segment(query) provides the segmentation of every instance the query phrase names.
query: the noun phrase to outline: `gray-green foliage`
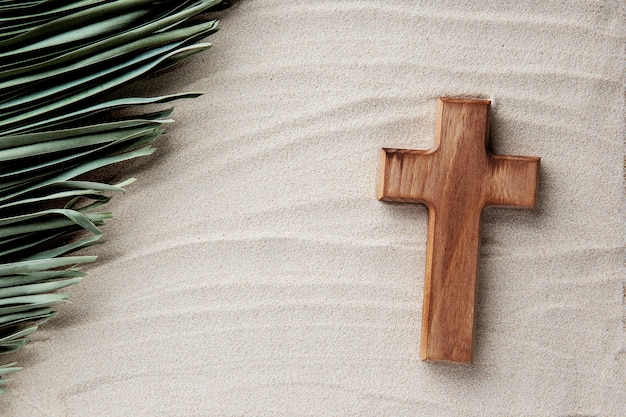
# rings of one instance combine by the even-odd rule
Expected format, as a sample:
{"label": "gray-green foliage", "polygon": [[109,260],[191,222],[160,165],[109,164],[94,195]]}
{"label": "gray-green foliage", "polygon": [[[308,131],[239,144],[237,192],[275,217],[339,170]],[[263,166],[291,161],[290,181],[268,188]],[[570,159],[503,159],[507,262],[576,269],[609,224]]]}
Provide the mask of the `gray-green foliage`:
{"label": "gray-green foliage", "polygon": [[[9,354],[20,350],[41,323],[55,315],[54,305],[66,301],[69,295],[57,291],[80,282],[84,274],[78,266],[96,260],[93,256],[67,256],[72,252],[103,241],[101,227],[112,214],[94,210],[108,202],[114,193],[122,192],[133,179],[112,185],[85,179],[85,174],[105,166],[152,153],[152,144],[162,132],[171,110],[115,118],[111,117],[111,110],[194,97],[198,94],[176,94],[152,98],[130,97],[107,99],[105,95],[137,78],[169,66],[210,46],[199,41],[216,30],[217,22],[195,17],[214,8],[220,0],[42,0],[38,1],[0,0],[0,355]],[[13,362],[0,366],[0,386],[8,382],[6,376],[20,370]]]}

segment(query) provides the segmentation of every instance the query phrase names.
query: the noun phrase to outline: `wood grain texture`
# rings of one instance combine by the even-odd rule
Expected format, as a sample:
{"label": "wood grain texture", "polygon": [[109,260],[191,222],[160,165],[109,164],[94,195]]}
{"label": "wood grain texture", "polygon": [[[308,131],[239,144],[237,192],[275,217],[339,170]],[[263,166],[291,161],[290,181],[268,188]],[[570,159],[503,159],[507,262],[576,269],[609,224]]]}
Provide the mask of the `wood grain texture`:
{"label": "wood grain texture", "polygon": [[434,146],[427,150],[382,149],[378,190],[378,200],[426,204],[429,214],[421,346],[421,356],[423,360],[471,363],[473,356],[473,342],[475,306],[480,247],[481,212],[487,206],[534,208],[536,204],[540,158],[534,157],[493,155],[487,149],[488,142],[490,101],[443,98],[437,101]]}

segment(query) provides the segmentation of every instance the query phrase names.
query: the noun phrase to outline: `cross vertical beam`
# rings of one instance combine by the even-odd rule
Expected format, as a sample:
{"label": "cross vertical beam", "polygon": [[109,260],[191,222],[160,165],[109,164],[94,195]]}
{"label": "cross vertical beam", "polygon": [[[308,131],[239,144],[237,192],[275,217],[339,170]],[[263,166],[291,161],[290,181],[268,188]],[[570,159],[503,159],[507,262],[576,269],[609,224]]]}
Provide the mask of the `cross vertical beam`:
{"label": "cross vertical beam", "polygon": [[421,345],[421,359],[426,360],[471,363],[473,356],[474,315],[480,250],[481,211],[487,206],[534,208],[536,204],[538,184],[539,158],[534,157],[494,155],[487,151],[489,127],[490,101],[443,98],[437,101],[434,146],[427,150],[382,149],[378,190],[378,200],[426,204],[429,213]]}

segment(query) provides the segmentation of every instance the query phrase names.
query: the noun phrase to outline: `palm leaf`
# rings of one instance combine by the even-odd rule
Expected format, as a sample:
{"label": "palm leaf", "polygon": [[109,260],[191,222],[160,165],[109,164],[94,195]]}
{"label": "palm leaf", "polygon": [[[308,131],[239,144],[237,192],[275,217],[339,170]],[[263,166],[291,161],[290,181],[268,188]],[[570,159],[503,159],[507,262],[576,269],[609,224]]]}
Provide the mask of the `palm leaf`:
{"label": "palm leaf", "polygon": [[[111,118],[111,111],[195,97],[200,93],[180,93],[154,97],[128,97],[105,99],[106,95],[132,81],[174,64],[210,47],[210,43],[196,43],[217,30],[217,20],[193,19],[208,11],[217,10],[218,0],[51,0],[29,1],[0,0],[0,355],[13,354],[21,349],[41,324],[57,314],[53,307],[67,300],[69,295],[60,291],[81,281],[85,275],[77,266],[95,261],[95,256],[70,256],[73,252],[103,242],[102,226],[113,215],[97,210],[111,199],[113,194],[123,192],[135,179],[113,184],[83,179],[84,175],[109,165],[151,154],[153,142],[163,133],[163,127],[172,122],[169,116],[171,109],[136,116]],[[9,375],[21,370],[12,362],[0,366],[0,385],[5,385]]]}

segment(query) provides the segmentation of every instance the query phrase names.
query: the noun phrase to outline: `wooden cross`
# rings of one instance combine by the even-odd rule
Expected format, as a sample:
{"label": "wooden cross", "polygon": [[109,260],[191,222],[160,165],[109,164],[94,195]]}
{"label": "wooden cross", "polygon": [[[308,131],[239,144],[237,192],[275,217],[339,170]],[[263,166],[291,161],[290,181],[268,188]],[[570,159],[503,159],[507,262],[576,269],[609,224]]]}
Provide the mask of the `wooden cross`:
{"label": "wooden cross", "polygon": [[490,101],[443,98],[437,101],[434,146],[427,150],[382,149],[378,193],[378,200],[426,204],[429,213],[421,345],[421,360],[472,363],[474,317],[480,245],[481,211],[487,206],[535,208],[538,185],[539,158],[535,157],[494,155],[487,151]]}

